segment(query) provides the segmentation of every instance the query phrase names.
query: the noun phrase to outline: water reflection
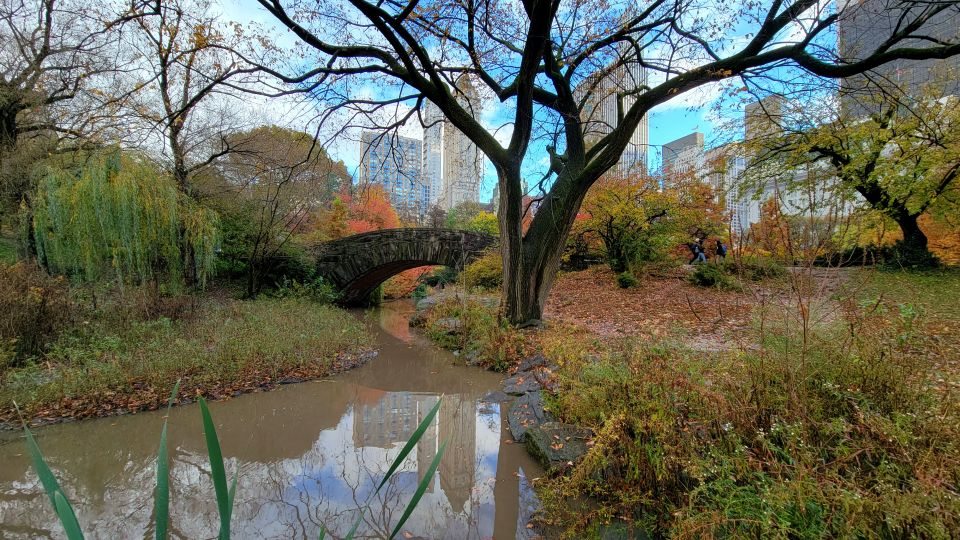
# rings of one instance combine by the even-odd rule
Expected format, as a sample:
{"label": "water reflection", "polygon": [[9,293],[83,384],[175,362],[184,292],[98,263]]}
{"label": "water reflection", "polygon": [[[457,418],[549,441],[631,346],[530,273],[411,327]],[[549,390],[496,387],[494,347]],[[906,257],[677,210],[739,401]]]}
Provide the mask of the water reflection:
{"label": "water reflection", "polygon": [[[427,412],[445,395],[438,415],[402,467],[371,504],[357,538],[382,538],[388,535],[442,443],[449,440],[445,457],[419,506],[405,526],[403,538],[526,538],[526,524],[537,502],[523,476],[540,472],[521,448],[506,443],[501,407],[479,401],[479,396],[496,387],[499,377],[476,369],[452,365],[449,354],[434,349],[409,332],[406,323],[408,304],[395,304],[370,314],[379,329],[380,357],[366,366],[330,381],[307,383],[211,404],[230,475],[238,466],[240,473],[233,519],[234,538],[315,538],[321,522],[338,538],[345,536],[356,518],[358,509],[371,496],[390,463]],[[39,429],[38,440],[71,499],[89,538],[141,538],[150,535],[156,447],[162,416],[149,413]],[[190,406],[172,410],[170,422],[172,536],[182,538],[214,538],[219,523],[197,408]],[[0,538],[58,538],[63,536],[17,436],[9,434],[0,441]]]}

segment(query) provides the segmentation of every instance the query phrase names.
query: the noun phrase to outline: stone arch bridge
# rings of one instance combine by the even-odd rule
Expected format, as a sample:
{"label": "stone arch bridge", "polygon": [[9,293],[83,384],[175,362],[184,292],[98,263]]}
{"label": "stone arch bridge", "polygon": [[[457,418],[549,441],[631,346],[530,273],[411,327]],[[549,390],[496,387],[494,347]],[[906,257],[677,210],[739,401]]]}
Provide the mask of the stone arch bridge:
{"label": "stone arch bridge", "polygon": [[382,230],[359,234],[324,243],[320,248],[317,259],[317,272],[342,290],[341,304],[358,305],[365,303],[376,287],[393,275],[412,268],[429,265],[444,265],[460,270],[498,240],[494,237],[481,233],[460,230],[428,228],[403,228]]}

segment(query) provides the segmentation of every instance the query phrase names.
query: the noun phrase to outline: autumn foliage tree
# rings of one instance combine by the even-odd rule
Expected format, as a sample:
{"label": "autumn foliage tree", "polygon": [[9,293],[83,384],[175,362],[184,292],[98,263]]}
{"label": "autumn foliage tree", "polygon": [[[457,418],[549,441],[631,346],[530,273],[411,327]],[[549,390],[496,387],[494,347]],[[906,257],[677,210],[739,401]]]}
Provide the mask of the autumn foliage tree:
{"label": "autumn foliage tree", "polygon": [[793,187],[797,169],[818,167],[827,170],[837,182],[830,186],[830,177],[821,182],[823,188],[843,190],[894,223],[901,233],[896,250],[901,263],[912,265],[924,265],[936,263],[929,250],[927,235],[920,225],[922,216],[941,222],[960,211],[958,192],[960,171],[960,101],[954,96],[944,97],[939,86],[932,85],[916,96],[895,88],[862,99],[870,114],[856,114],[846,110],[826,109],[813,105],[798,107],[793,117],[781,120],[781,132],[753,143],[757,168],[769,170],[787,177],[786,186]]}
{"label": "autumn foliage tree", "polygon": [[230,134],[226,139],[232,150],[217,163],[217,175],[194,181],[194,193],[202,196],[209,204],[217,206],[231,226],[221,257],[233,259],[237,266],[233,270],[244,274],[247,295],[252,297],[259,293],[266,278],[284,266],[290,267],[300,246],[293,246],[297,236],[305,232],[314,216],[338,192],[350,183],[350,177],[342,163],[332,160],[309,134],[275,126],[264,126],[256,129]]}
{"label": "autumn foliage tree", "polygon": [[667,260],[672,249],[696,235],[703,237],[722,231],[722,217],[709,186],[690,179],[673,178],[669,187],[661,187],[662,179],[658,177],[640,176],[627,178],[607,177],[597,182],[589,191],[581,208],[580,215],[574,227],[578,235],[585,236],[594,235],[600,240],[606,261],[615,272],[622,272],[631,268],[637,263]]}
{"label": "autumn foliage tree", "polygon": [[[841,58],[834,47],[837,22],[864,3],[837,4],[803,0],[711,4],[708,17],[700,5],[682,0],[655,0],[644,4],[603,0],[527,0],[508,2],[457,3],[444,0],[349,1],[331,4],[280,0],[257,0],[264,9],[299,40],[308,56],[291,65],[263,65],[264,72],[353,116],[360,115],[386,130],[397,129],[407,120],[421,119],[421,106],[428,100],[488,158],[498,177],[502,261],[505,271],[501,307],[504,317],[518,325],[537,324],[553,283],[569,230],[590,187],[619,163],[643,117],[654,107],[697,88],[728,79],[778,78],[789,84],[790,74],[800,71],[827,78],[848,77],[900,58],[941,58],[960,53],[960,42],[925,40],[925,22],[956,8],[953,2],[900,1],[902,24],[876,40],[880,44],[855,59]],[[501,103],[510,119],[489,130],[454,83],[465,75],[482,84],[481,91]],[[546,192],[527,232],[522,231],[524,166],[543,162]],[[615,124],[591,130],[589,112],[606,99],[617,112]],[[385,90],[374,95],[351,95],[349,88],[366,84]],[[505,127],[506,140],[496,132]]]}

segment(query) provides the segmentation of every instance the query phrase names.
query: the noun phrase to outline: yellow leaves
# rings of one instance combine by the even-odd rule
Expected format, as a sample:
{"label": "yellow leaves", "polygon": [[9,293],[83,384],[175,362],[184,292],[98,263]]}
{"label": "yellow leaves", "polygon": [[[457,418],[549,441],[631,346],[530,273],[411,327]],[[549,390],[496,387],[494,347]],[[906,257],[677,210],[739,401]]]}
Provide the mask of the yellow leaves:
{"label": "yellow leaves", "polygon": [[208,27],[203,24],[198,24],[194,26],[191,42],[196,48],[200,49],[208,47],[210,43],[208,31]]}

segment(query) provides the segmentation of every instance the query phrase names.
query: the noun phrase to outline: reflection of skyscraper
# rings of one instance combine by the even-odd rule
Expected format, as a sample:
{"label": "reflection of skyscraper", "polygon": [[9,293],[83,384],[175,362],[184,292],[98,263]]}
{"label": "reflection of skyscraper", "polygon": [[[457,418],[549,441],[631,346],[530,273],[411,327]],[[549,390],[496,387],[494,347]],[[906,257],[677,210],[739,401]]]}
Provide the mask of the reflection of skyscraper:
{"label": "reflection of skyscraper", "polygon": [[[476,435],[477,419],[476,402],[456,395],[446,395],[437,415],[424,433],[416,447],[418,483],[423,479],[439,448],[441,441],[446,441],[447,448],[438,468],[439,484],[454,511],[459,512],[464,511],[475,483],[476,456],[477,446]],[[353,420],[353,439],[355,448],[368,447],[390,448],[406,442],[426,415],[436,404],[439,397],[432,394],[415,394],[407,392],[387,392],[373,405],[361,403],[355,405]],[[433,482],[428,487],[428,492],[433,492]]]}
{"label": "reflection of skyscraper", "polygon": [[414,395],[408,392],[388,392],[374,405],[359,403],[355,405],[353,420],[353,438],[355,447],[370,447],[389,448],[398,443],[408,440],[418,425],[416,404]]}
{"label": "reflection of skyscraper", "polygon": [[475,482],[476,440],[476,403],[472,400],[465,399],[458,396],[446,396],[439,412],[440,441],[447,441],[447,448],[439,467],[440,485],[454,511],[463,511]]}
{"label": "reflection of skyscraper", "polygon": [[[433,422],[429,426],[418,443],[416,451],[417,452],[418,484],[422,481],[434,458],[438,450],[438,418],[435,417]],[[423,395],[417,397],[417,426],[435,405],[439,398],[435,395]],[[427,489],[427,493],[433,493],[435,482],[429,482]]]}

